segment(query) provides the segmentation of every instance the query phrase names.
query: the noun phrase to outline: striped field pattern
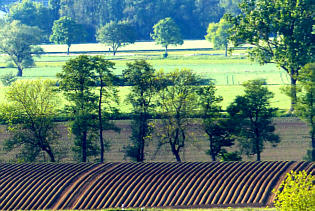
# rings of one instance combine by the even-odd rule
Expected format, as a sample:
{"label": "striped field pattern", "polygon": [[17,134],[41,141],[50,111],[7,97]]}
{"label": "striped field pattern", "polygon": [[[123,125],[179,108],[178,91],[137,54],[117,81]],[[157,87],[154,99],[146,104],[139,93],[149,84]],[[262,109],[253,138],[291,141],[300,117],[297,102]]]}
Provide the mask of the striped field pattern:
{"label": "striped field pattern", "polygon": [[95,209],[125,207],[158,207],[191,208],[222,207],[228,206],[235,207],[260,207],[272,204],[273,197],[272,190],[278,186],[288,172],[292,170],[298,171],[305,170],[309,173],[314,174],[314,164],[309,162],[277,161],[267,161],[263,162],[207,162],[185,163],[116,163],[94,164],[0,164],[0,210],[69,209]]}

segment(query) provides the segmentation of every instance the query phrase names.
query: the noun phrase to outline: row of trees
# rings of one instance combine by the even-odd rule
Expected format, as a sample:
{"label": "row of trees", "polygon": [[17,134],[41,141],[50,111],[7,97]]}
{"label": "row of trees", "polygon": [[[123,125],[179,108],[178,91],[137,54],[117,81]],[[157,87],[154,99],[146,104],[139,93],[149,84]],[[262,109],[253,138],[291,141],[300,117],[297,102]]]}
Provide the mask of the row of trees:
{"label": "row of trees", "polygon": [[[197,121],[191,118],[195,114],[201,115],[202,126],[209,139],[209,153],[214,161],[220,156],[226,159],[232,155],[234,160],[240,158],[234,153],[227,153],[225,148],[233,145],[236,139],[241,147],[241,151],[248,155],[257,155],[257,160],[261,159],[260,155],[263,150],[264,142],[268,141],[276,144],[280,141],[278,136],[274,134],[274,127],[271,120],[275,110],[270,107],[269,101],[273,95],[259,80],[250,81],[244,84],[246,94],[237,97],[227,110],[227,114],[223,114],[219,104],[223,98],[215,96],[215,86],[211,84],[206,86],[200,86],[200,79],[190,70],[184,69],[166,73],[162,71],[156,71],[147,61],[142,60],[127,64],[127,68],[123,72],[123,76],[131,86],[131,91],[126,99],[132,106],[132,127],[131,144],[125,147],[125,154],[135,160],[140,162],[145,160],[145,147],[155,134],[160,145],[167,143],[177,161],[181,161],[180,153],[187,143],[192,140],[189,128]],[[62,72],[57,75],[60,84],[59,89],[65,96],[68,102],[63,110],[71,116],[70,130],[74,136],[74,152],[82,162],[86,162],[90,156],[95,156],[100,151],[100,162],[104,161],[104,153],[108,144],[103,136],[103,130],[111,130],[120,131],[110,120],[111,116],[117,114],[118,102],[117,90],[112,85],[114,63],[97,56],[80,56],[68,61],[64,67]],[[13,135],[5,143],[6,149],[10,150],[17,146],[22,146],[23,150],[20,155],[24,156],[27,161],[33,161],[42,150],[49,155],[51,162],[56,161],[51,145],[59,137],[52,117],[56,111],[56,90],[49,81],[18,81],[11,86],[7,94],[8,104],[2,106],[1,114]],[[158,115],[158,119],[151,118]]]}

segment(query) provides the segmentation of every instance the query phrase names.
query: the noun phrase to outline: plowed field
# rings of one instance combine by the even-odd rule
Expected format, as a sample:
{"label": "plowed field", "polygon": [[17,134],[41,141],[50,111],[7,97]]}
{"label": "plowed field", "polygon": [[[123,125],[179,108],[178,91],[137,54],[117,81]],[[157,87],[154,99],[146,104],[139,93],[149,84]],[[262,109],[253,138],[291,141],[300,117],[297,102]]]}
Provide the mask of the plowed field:
{"label": "plowed field", "polygon": [[210,207],[223,207],[227,206],[236,207],[257,207],[271,205],[273,198],[272,189],[278,186],[290,170],[305,170],[309,173],[314,173],[314,164],[307,162],[291,162],[287,161],[275,162],[267,161],[265,162],[207,162],[185,163],[116,163],[94,164],[0,164],[0,209],[10,210],[23,209],[95,209],[121,207],[165,207],[184,208],[193,207],[197,208]]}

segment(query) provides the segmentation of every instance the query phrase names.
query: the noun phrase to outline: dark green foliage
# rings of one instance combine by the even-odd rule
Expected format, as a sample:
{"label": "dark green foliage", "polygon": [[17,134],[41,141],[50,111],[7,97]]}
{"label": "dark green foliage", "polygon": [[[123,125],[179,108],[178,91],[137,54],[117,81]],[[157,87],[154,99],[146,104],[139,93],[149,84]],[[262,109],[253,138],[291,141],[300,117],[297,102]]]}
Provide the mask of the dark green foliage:
{"label": "dark green foliage", "polygon": [[209,148],[210,148],[207,152],[211,157],[213,161],[216,161],[216,157],[224,152],[225,152],[224,147],[228,147],[234,145],[234,139],[232,136],[232,129],[228,123],[228,120],[222,118],[221,110],[221,106],[218,105],[223,100],[221,96],[218,97],[214,95],[216,90],[213,83],[209,83],[211,85],[203,86],[197,89],[197,95],[199,96],[198,103],[201,108],[201,114],[203,125],[204,130],[208,137],[209,143]]}
{"label": "dark green foliage", "polygon": [[150,114],[157,105],[152,101],[158,89],[158,84],[155,75],[155,70],[150,64],[143,60],[140,60],[133,63],[127,63],[127,69],[123,71],[123,75],[126,80],[131,86],[131,92],[128,96],[127,100],[132,104],[133,110],[132,134],[130,138],[133,144],[125,148],[126,155],[139,162],[145,161],[145,155],[144,151],[145,145],[147,141],[151,140],[152,127],[149,122]]}
{"label": "dark green foliage", "polygon": [[16,77],[11,71],[10,73],[8,73],[4,75],[0,78],[1,81],[4,86],[9,86],[18,79]]}
{"label": "dark green foliage", "polygon": [[50,9],[37,2],[36,2],[29,0],[23,0],[22,2],[14,4],[10,7],[10,10],[8,14],[8,17],[10,21],[17,20],[21,22],[23,24],[30,26],[35,26],[42,30],[42,35],[40,39],[43,42],[47,42],[49,39],[49,35],[50,35],[54,20],[52,15]]}
{"label": "dark green foliage", "polygon": [[312,142],[312,147],[310,151],[311,156],[310,157],[311,161],[315,161],[315,63],[310,63],[305,66],[300,73],[299,78],[300,83],[298,84],[300,89],[297,90],[300,90],[297,100],[297,103],[295,108],[296,110],[296,114],[308,123],[310,127],[310,134]]}
{"label": "dark green foliage", "polygon": [[109,144],[108,140],[104,140],[103,135],[103,130],[113,130],[119,132],[120,130],[113,123],[109,121],[110,114],[117,115],[118,111],[117,107],[116,107],[119,103],[118,90],[113,86],[114,76],[112,72],[115,64],[113,62],[106,60],[100,56],[96,56],[94,57],[90,57],[91,61],[94,66],[95,75],[97,82],[100,86],[98,98],[98,123],[100,146],[100,162],[104,162],[104,155],[105,149],[109,149]]}
{"label": "dark green foliage", "polygon": [[[74,150],[77,156],[82,162],[86,162],[89,156],[95,156],[98,152],[100,146],[100,161],[104,162],[104,151],[109,148],[108,140],[103,139],[103,130],[109,130],[120,131],[113,123],[109,121],[109,117],[111,114],[115,114],[117,109],[113,107],[113,102],[118,103],[117,91],[112,87],[113,77],[112,70],[115,64],[99,56],[94,57],[82,55],[74,59],[70,59],[63,68],[63,71],[56,76],[60,78],[59,85],[60,89],[63,91],[70,104],[65,107],[70,112],[74,119],[71,125],[71,131],[75,136],[75,146]],[[95,94],[95,90],[96,83],[100,85],[99,94]],[[97,139],[99,139],[99,145],[95,144]]]}
{"label": "dark green foliage", "polygon": [[182,33],[184,38],[189,39],[203,38],[209,22],[218,22],[223,15],[223,10],[219,5],[219,0],[153,0],[92,0],[69,0],[65,1],[61,1],[61,7],[60,12],[61,16],[66,16],[71,17],[78,23],[82,24],[95,31],[100,26],[102,26],[112,21],[117,22],[124,20],[131,22],[137,32],[137,40],[146,40],[150,39],[150,33],[152,30],[152,26],[162,19],[170,17],[177,23]]}
{"label": "dark green foliage", "polygon": [[134,43],[136,39],[135,29],[133,28],[131,24],[126,21],[122,21],[118,22],[111,21],[100,28],[98,29],[97,34],[97,39],[98,41],[107,45],[111,46],[113,53],[113,55],[115,55],[119,47]]}
{"label": "dark green foliage", "polygon": [[272,122],[273,113],[277,110],[270,107],[270,100],[273,96],[273,93],[269,91],[266,87],[263,87],[263,81],[257,80],[252,80],[244,83],[245,90],[245,94],[242,96],[237,96],[233,103],[227,108],[227,110],[230,116],[230,127],[234,127],[241,149],[241,151],[249,155],[257,154],[257,161],[260,161],[261,159],[260,155],[263,150],[264,146],[264,142],[270,142],[274,145],[280,142],[279,135],[274,134],[275,128]]}
{"label": "dark green foliage", "polygon": [[309,63],[312,58],[312,45],[315,41],[315,37],[312,33],[312,26],[314,23],[312,5],[312,0],[277,0],[273,1],[265,0],[244,0],[240,6],[242,13],[235,17],[229,15],[225,17],[233,26],[231,30],[232,34],[230,38],[235,46],[246,43],[255,46],[250,49],[249,54],[252,59],[262,64],[269,63],[275,63],[289,74],[291,81],[291,112],[296,102],[296,84],[300,70],[305,64]]}
{"label": "dark green foliage", "polygon": [[236,15],[240,14],[241,10],[240,11],[239,4],[243,1],[241,0],[220,0],[219,2],[220,8],[221,6],[224,10],[224,13],[233,14],[231,15]]}
{"label": "dark green foliage", "polygon": [[93,88],[95,84],[93,69],[94,70],[93,64],[91,62],[90,57],[82,55],[74,59],[70,59],[65,65],[61,73],[57,74],[57,76],[59,79],[60,88],[71,104],[66,108],[72,113],[74,120],[71,126],[71,130],[75,137],[75,142],[76,148],[73,150],[76,152],[80,152],[79,155],[81,162],[86,162],[88,157],[96,154],[97,150],[95,143],[96,138],[95,133],[97,133],[97,125],[95,119],[97,118],[95,111],[97,108],[97,96],[93,93]]}
{"label": "dark green foliage", "polygon": [[51,11],[51,13],[53,20],[58,20],[60,17],[59,13],[60,7],[61,5],[60,0],[49,0],[48,4]]}
{"label": "dark green foliage", "polygon": [[225,162],[226,161],[241,161],[242,159],[242,158],[239,152],[226,152],[226,150],[222,150],[220,154],[221,160],[221,161]]}

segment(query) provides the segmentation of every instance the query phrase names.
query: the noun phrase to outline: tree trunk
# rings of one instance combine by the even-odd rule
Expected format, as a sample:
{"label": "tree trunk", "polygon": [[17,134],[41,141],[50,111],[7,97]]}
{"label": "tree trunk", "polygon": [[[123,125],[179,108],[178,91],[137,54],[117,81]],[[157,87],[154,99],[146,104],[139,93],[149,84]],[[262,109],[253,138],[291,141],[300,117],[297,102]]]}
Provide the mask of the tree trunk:
{"label": "tree trunk", "polygon": [[163,56],[165,58],[169,57],[168,56],[168,51],[167,50],[168,46],[165,46],[165,52]]}
{"label": "tree trunk", "polygon": [[100,81],[101,85],[100,89],[99,106],[98,110],[99,124],[99,137],[101,150],[100,153],[100,162],[103,163],[104,161],[104,153],[105,149],[104,149],[103,132],[102,115],[102,107],[101,109],[102,101],[103,86],[103,82],[101,77]]}
{"label": "tree trunk", "polygon": [[261,154],[259,144],[259,140],[260,139],[256,138],[255,143],[256,146],[254,147],[256,147],[257,161],[261,161]]}
{"label": "tree trunk", "polygon": [[225,48],[225,57],[227,57],[228,45],[226,43]]}
{"label": "tree trunk", "polygon": [[54,155],[49,145],[48,147],[43,149],[49,156],[50,158],[50,162],[56,162],[55,157],[54,159]]}
{"label": "tree trunk", "polygon": [[169,141],[169,142],[171,146],[172,152],[174,155],[177,161],[177,162],[181,162],[181,159],[179,153],[179,149],[180,148],[176,149],[176,144],[175,146],[176,141],[172,142],[172,140]]}
{"label": "tree trunk", "polygon": [[86,162],[87,160],[87,131],[84,131],[83,133],[83,137],[81,138],[82,152],[82,158],[81,162]]}
{"label": "tree trunk", "polygon": [[216,161],[216,156],[213,150],[213,144],[212,137],[209,137],[210,145],[210,153],[212,160],[212,161]]}
{"label": "tree trunk", "polygon": [[292,113],[294,111],[294,107],[295,107],[297,101],[296,88],[296,84],[297,80],[292,77],[294,76],[290,75],[291,80],[290,95],[291,99],[291,103],[290,112]]}
{"label": "tree trunk", "polygon": [[17,66],[18,70],[16,77],[17,76],[18,77],[22,77],[23,71],[23,69],[21,67]]}
{"label": "tree trunk", "polygon": [[68,45],[67,48],[67,55],[69,55],[70,49],[70,45]]}
{"label": "tree trunk", "polygon": [[311,148],[312,152],[312,161],[315,161],[315,132],[313,128],[311,134],[312,138],[311,136],[312,140],[312,150]]}

